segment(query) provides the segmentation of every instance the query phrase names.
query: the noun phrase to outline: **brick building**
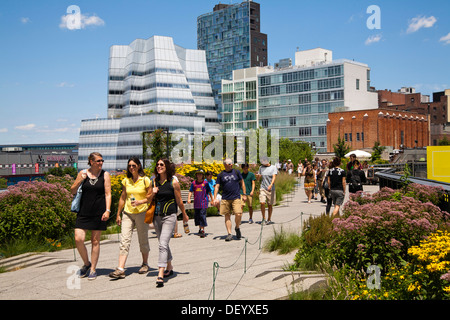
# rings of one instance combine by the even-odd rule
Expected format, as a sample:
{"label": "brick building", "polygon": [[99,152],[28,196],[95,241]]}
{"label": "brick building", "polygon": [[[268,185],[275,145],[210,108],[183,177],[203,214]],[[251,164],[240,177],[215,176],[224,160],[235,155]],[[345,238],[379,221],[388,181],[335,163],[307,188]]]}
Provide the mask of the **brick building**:
{"label": "brick building", "polygon": [[362,149],[371,149],[377,140],[383,146],[399,149],[403,146],[404,148],[425,147],[430,144],[429,138],[430,134],[430,124],[428,116],[420,114],[416,112],[399,112],[388,109],[373,109],[367,110],[329,113],[327,123],[327,152],[333,152],[333,145],[337,143],[339,135],[350,146],[351,150]]}
{"label": "brick building", "polygon": [[430,115],[430,145],[437,145],[439,141],[445,136],[450,139],[450,115],[448,111],[448,105],[450,98],[450,90],[446,90],[442,92],[433,93],[433,101],[431,102],[429,96],[425,96],[415,92],[413,88],[402,88],[405,89],[413,89],[411,90],[400,90],[400,92],[392,92],[389,90],[379,90],[378,93],[379,108],[384,108],[396,113],[399,112],[415,112],[425,116],[426,115]]}

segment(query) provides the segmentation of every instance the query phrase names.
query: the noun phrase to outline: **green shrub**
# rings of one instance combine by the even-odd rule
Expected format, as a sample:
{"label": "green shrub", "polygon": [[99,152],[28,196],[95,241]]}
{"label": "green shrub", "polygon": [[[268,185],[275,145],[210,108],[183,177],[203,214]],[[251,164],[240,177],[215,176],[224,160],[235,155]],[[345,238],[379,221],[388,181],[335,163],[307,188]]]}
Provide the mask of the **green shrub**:
{"label": "green shrub", "polygon": [[332,218],[324,214],[318,217],[310,217],[306,223],[303,233],[300,240],[300,247],[294,259],[296,269],[297,268],[311,270],[317,270],[318,266],[321,261],[327,254],[327,244],[331,241],[332,229]]}
{"label": "green shrub", "polygon": [[62,239],[74,226],[76,214],[70,211],[70,207],[72,199],[70,192],[58,183],[54,184],[38,181],[31,182],[21,182],[14,186],[9,187],[7,192],[0,194],[0,243],[16,239],[30,238],[43,239]]}

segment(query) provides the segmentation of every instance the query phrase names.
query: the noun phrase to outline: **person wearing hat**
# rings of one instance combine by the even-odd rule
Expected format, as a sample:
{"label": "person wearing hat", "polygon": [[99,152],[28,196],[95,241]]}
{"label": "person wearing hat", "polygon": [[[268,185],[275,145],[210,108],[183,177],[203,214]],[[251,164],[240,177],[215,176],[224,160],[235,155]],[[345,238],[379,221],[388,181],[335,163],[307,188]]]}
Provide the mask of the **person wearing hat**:
{"label": "person wearing hat", "polygon": [[206,217],[206,213],[208,206],[208,195],[212,202],[212,194],[210,186],[208,182],[204,178],[204,171],[199,169],[196,173],[196,180],[192,182],[189,191],[187,202],[189,205],[191,202],[191,196],[194,195],[194,217],[195,225],[199,227],[199,234],[201,238],[205,238],[205,231],[204,229],[207,225]]}
{"label": "person wearing hat", "polygon": [[288,173],[290,176],[293,172],[294,166],[290,158],[288,161],[287,168]]}
{"label": "person wearing hat", "polygon": [[[275,183],[276,177],[278,172],[275,166],[270,164],[269,160],[266,156],[261,159],[261,165],[256,176],[257,180],[261,180],[260,193],[259,198],[261,210],[262,218],[261,224],[272,224],[273,222],[271,221],[273,206],[276,200]],[[265,219],[265,208],[266,202],[268,207],[268,219],[266,223]]]}

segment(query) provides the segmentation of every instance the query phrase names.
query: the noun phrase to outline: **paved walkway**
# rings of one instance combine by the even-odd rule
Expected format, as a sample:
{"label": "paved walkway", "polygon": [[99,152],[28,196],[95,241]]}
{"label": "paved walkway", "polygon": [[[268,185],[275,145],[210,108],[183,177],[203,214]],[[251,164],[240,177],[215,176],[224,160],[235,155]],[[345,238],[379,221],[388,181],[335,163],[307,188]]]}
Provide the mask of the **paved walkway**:
{"label": "paved walkway", "polygon": [[[156,288],[155,282],[157,273],[158,243],[155,232],[150,229],[149,238],[151,250],[149,259],[150,271],[146,276],[137,273],[142,262],[137,241],[137,234],[134,234],[126,267],[126,279],[114,280],[108,277],[109,273],[114,270],[118,262],[118,235],[112,235],[110,239],[101,242],[101,251],[97,268],[98,278],[93,281],[77,278],[76,272],[82,264],[81,258],[71,249],[51,253],[31,254],[0,260],[0,264],[7,265],[18,270],[0,274],[0,299],[63,300],[92,299],[155,299],[172,300],[176,299],[189,300],[272,300],[285,298],[293,286],[301,286],[305,289],[323,279],[320,275],[284,272],[283,267],[292,263],[296,252],[285,255],[265,252],[258,247],[260,234],[262,246],[282,225],[284,230],[300,230],[301,219],[306,220],[311,215],[319,215],[325,211],[325,205],[318,201],[308,204],[302,186],[297,186],[295,192],[287,197],[281,206],[275,207],[273,217],[274,224],[261,227],[260,221],[261,217],[260,211],[254,211],[254,224],[248,224],[248,213],[244,213],[241,229],[244,239],[225,242],[226,231],[223,217],[208,217],[207,237],[203,239],[197,236],[193,220],[189,220],[191,233],[179,238],[171,240],[170,244],[173,255],[174,275],[167,280],[163,288]],[[214,283],[213,279],[213,266],[215,262],[219,266]],[[371,192],[378,190],[378,187],[366,186],[365,190]],[[179,222],[179,231],[183,231],[181,222]]]}

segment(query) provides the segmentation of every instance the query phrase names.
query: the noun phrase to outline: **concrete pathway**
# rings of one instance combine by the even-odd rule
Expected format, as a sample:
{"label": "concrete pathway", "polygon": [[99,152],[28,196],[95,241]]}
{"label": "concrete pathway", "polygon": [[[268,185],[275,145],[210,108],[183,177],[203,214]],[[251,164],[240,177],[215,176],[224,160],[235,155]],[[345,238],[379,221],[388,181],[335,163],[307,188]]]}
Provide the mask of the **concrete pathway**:
{"label": "concrete pathway", "polygon": [[[272,300],[285,298],[294,287],[306,289],[323,279],[323,275],[283,271],[283,267],[293,263],[296,251],[286,255],[266,252],[260,248],[278,229],[300,231],[301,219],[307,220],[310,215],[319,215],[325,211],[325,205],[318,201],[308,204],[303,187],[298,185],[294,193],[288,195],[280,206],[275,207],[272,220],[274,224],[261,227],[261,211],[254,211],[253,224],[248,224],[248,213],[244,214],[241,228],[243,239],[225,242],[226,231],[223,217],[208,217],[207,237],[202,239],[197,235],[193,220],[190,220],[190,234],[183,234],[183,238],[171,239],[170,245],[173,255],[174,275],[166,280],[164,288],[156,288],[155,284],[157,272],[158,244],[155,232],[150,229],[149,238],[151,250],[149,259],[150,271],[146,276],[137,273],[142,262],[136,235],[134,233],[126,268],[126,279],[114,280],[108,277],[109,273],[114,270],[118,262],[118,235],[112,235],[109,240],[102,241],[100,256],[97,268],[98,276],[96,280],[79,279],[76,273],[82,263],[78,254],[70,249],[51,253],[28,254],[1,260],[0,265],[17,270],[0,274],[0,300],[18,299],[39,300],[151,299],[160,300]],[[364,191],[375,192],[379,187],[366,186]],[[179,221],[179,231],[183,232],[181,220]],[[217,273],[213,282],[213,268]]]}

